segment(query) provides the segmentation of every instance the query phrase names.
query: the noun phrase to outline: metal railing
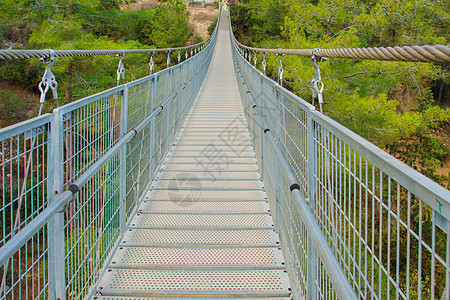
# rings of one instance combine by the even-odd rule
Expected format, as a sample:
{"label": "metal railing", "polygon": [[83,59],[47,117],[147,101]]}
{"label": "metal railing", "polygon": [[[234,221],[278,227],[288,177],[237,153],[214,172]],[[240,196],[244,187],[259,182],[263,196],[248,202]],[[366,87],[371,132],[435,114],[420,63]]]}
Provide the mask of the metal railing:
{"label": "metal railing", "polygon": [[215,32],[205,45],[193,50],[192,57],[176,65],[144,78],[119,86],[55,109],[52,113],[0,130],[0,169],[2,201],[0,209],[1,228],[0,239],[0,299],[80,299],[92,295],[108,261],[109,255],[123,233],[146,189],[154,177],[172,142],[182,125],[208,71],[216,41],[217,27]]}
{"label": "metal railing", "polygon": [[449,299],[450,277],[450,192],[393,157],[348,129],[317,111],[308,103],[265,76],[250,63],[251,58],[232,37],[235,67],[240,90],[259,165],[261,169],[277,229],[281,236],[284,253],[290,274],[292,287],[296,298],[319,299],[392,299]]}

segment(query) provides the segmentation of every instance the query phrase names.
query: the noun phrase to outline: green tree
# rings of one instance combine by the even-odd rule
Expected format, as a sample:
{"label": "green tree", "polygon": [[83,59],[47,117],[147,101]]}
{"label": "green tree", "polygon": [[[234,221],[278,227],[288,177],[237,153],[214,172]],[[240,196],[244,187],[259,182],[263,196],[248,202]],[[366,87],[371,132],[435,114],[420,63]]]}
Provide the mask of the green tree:
{"label": "green tree", "polygon": [[145,44],[149,45],[153,45],[159,48],[177,47],[185,45],[187,39],[192,34],[192,30],[189,25],[188,15],[185,10],[186,8],[185,4],[180,0],[170,0],[163,4],[159,5],[155,10],[155,14],[151,22],[145,22],[141,23],[140,36],[140,41]]}

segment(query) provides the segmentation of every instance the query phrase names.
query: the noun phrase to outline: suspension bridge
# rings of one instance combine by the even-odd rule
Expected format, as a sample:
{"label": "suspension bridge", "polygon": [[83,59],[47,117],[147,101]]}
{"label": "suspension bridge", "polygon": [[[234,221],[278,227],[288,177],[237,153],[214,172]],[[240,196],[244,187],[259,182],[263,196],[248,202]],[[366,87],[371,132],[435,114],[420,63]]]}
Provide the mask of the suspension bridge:
{"label": "suspension bridge", "polygon": [[[52,113],[0,130],[0,165],[2,184],[0,271],[0,299],[140,299],[219,298],[286,299],[415,299],[419,298],[449,299],[450,277],[450,192],[318,111],[311,105],[270,79],[252,65],[252,52],[313,56],[316,65],[320,56],[373,59],[448,62],[450,52],[446,46],[330,51],[320,49],[300,51],[249,48],[238,43],[231,33],[227,11],[222,11],[215,33],[204,43],[191,47],[151,50],[155,52],[178,52],[178,63],[163,70],[143,78],[57,108]],[[56,97],[57,85],[50,68],[58,56],[69,56],[147,53],[142,50],[72,51],[68,50],[0,51],[0,59],[44,57],[48,65],[41,87],[43,94],[52,89]],[[321,105],[321,79],[317,70],[312,86]],[[125,70],[120,62],[117,76],[121,79]],[[280,59],[279,78],[283,71]]]}

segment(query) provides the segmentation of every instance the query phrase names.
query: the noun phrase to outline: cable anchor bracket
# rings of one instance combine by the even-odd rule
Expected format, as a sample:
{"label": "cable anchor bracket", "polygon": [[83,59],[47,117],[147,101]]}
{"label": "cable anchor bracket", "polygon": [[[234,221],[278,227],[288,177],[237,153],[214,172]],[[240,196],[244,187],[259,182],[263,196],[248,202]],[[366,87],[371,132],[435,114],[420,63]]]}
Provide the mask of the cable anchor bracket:
{"label": "cable anchor bracket", "polygon": [[48,50],[50,54],[48,58],[43,58],[39,59],[44,63],[47,63],[44,74],[42,78],[42,81],[38,84],[38,88],[41,94],[40,97],[40,103],[44,103],[45,102],[46,94],[47,93],[49,89],[51,89],[53,94],[53,97],[57,102],[58,107],[58,96],[57,92],[58,84],[53,73],[51,69],[55,61],[55,51],[51,49],[48,49]]}
{"label": "cable anchor bracket", "polygon": [[167,69],[169,67],[171,62],[170,58],[171,50],[167,51],[168,54],[167,55]]}
{"label": "cable anchor bracket", "polygon": [[266,58],[267,52],[262,52],[263,56],[262,64],[263,70],[263,74],[266,75],[266,70],[267,62]]}
{"label": "cable anchor bracket", "polygon": [[279,59],[278,74],[279,82],[280,86],[283,86],[283,76],[284,70],[282,62],[282,60],[281,58],[286,54],[280,54],[278,49],[276,55]]}
{"label": "cable anchor bracket", "polygon": [[155,53],[156,52],[152,52],[148,53],[150,54],[150,60],[149,64],[150,72],[150,76],[153,73],[155,65],[153,58],[153,57]]}
{"label": "cable anchor bracket", "polygon": [[315,67],[315,72],[313,77],[311,81],[311,86],[313,102],[312,104],[314,105],[314,102],[317,97],[319,104],[320,112],[323,112],[322,108],[323,100],[323,95],[324,85],[321,79],[320,68],[319,63],[325,61],[326,59],[317,55],[316,55],[315,51],[319,49],[317,48],[316,48],[312,50],[312,54],[311,59]]}
{"label": "cable anchor bracket", "polygon": [[123,63],[123,59],[125,56],[125,52],[124,50],[120,50],[123,52],[116,55],[120,58],[117,70],[117,87],[120,83],[120,78],[122,78],[125,84],[125,69]]}

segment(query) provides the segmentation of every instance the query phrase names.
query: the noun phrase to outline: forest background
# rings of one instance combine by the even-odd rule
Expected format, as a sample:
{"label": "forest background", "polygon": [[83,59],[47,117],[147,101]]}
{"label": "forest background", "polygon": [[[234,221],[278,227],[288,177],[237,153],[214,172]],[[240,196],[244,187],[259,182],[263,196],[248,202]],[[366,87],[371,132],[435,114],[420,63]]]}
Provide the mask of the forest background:
{"label": "forest background", "polygon": [[[201,42],[203,38],[193,32],[194,26],[189,23],[189,13],[185,3],[180,0],[157,1],[115,0],[0,0],[0,49],[141,49],[178,47]],[[38,85],[44,73],[45,65],[37,59],[0,61],[0,128],[34,117],[38,114],[39,104],[39,94]],[[52,70],[58,83],[59,104],[62,105],[101,91],[116,85],[116,74],[119,58],[115,56],[57,58]],[[126,71],[127,82],[149,75],[150,54],[135,54],[126,56],[123,61]],[[155,72],[166,67],[167,53],[154,54]],[[52,98],[52,93],[47,93],[45,112],[51,112],[57,103]],[[216,23],[204,20],[211,23],[208,29],[211,33]],[[171,53],[172,65],[178,53]]]}
{"label": "forest background", "polygon": [[[447,188],[450,183],[450,118],[450,81],[448,64],[413,63],[360,60],[330,59],[320,64],[324,93],[324,113],[377,145]],[[449,44],[450,2],[445,0],[247,0],[231,0],[230,4],[233,28],[237,38],[242,44],[263,48],[339,48]],[[282,59],[284,68],[284,86],[308,101],[312,102],[310,84],[315,70],[310,58],[285,55]],[[267,74],[277,81],[279,59],[274,55],[268,55]],[[258,57],[260,70],[262,57]]]}
{"label": "forest background", "polygon": [[[361,135],[447,188],[450,184],[450,112],[446,107],[450,106],[450,81],[448,64],[408,63],[358,60],[331,59],[321,63],[322,80],[325,84],[324,99],[324,113]],[[243,44],[268,48],[335,48],[449,44],[450,2],[442,0],[229,0],[234,33]],[[201,41],[200,36],[194,36],[185,5],[181,0],[169,0],[146,10],[132,11],[130,7],[132,0],[1,0],[0,5],[0,49],[120,49],[176,47]],[[36,116],[38,109],[38,85],[46,66],[37,59],[0,62],[0,128]],[[113,56],[59,58],[53,69],[59,84],[59,105],[68,103],[115,85],[118,58]],[[285,86],[306,100],[311,101],[310,81],[315,71],[310,59],[287,55],[283,60],[285,68]],[[149,71],[149,55],[127,55],[124,60],[127,82],[147,75]],[[277,78],[278,58],[268,55],[268,75]],[[156,71],[165,66],[166,54],[155,54]],[[45,111],[49,112],[57,105],[48,92]],[[211,33],[215,23],[209,27]]]}

